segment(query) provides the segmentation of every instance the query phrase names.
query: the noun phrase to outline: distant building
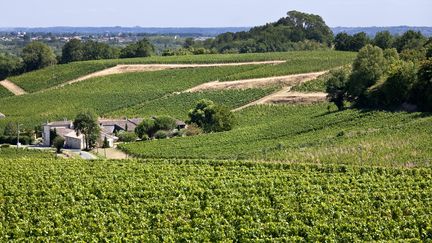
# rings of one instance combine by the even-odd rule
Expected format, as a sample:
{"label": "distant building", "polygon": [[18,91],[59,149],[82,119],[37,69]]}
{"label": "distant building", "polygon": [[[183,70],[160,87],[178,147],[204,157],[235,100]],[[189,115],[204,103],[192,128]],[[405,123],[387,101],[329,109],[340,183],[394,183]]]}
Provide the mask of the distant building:
{"label": "distant building", "polygon": [[0,119],[4,119],[6,116],[4,114],[0,113]]}

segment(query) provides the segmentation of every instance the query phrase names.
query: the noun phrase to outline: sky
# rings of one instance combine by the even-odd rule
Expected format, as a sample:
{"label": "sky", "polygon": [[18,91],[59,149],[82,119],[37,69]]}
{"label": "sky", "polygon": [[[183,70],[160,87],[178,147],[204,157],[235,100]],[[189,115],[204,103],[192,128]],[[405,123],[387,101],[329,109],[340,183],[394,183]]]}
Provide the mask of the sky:
{"label": "sky", "polygon": [[275,21],[285,16],[288,11],[295,10],[321,15],[329,26],[334,27],[396,26],[400,25],[417,26],[432,26],[432,0],[210,0],[108,0],[74,0],[70,1],[54,0],[14,0],[0,2],[0,27],[41,27],[64,26],[119,26],[130,27],[134,26],[151,27],[247,27],[259,25]]}

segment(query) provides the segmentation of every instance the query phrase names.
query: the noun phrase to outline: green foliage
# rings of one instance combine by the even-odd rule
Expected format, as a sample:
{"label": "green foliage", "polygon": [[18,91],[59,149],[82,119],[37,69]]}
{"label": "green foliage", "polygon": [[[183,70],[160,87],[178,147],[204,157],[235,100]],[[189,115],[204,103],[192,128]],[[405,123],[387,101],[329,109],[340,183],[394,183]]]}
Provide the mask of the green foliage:
{"label": "green foliage", "polygon": [[62,50],[61,63],[66,63],[85,60],[84,59],[84,51],[83,44],[80,40],[76,39],[72,39],[63,46]]}
{"label": "green foliage", "polygon": [[0,84],[0,99],[3,98],[12,96],[15,95],[8,90],[2,86]]}
{"label": "green foliage", "polygon": [[116,48],[109,46],[108,44],[96,42],[91,40],[89,40],[83,43],[83,60],[94,60],[111,59],[118,58],[119,56],[119,50]]}
{"label": "green foliage", "polygon": [[15,148],[11,148],[5,147],[0,146],[0,159],[6,159],[6,158],[12,161],[16,159],[25,159],[29,160],[40,159],[48,159],[53,157],[52,151],[34,149],[18,148],[20,149]]}
{"label": "green foliage", "polygon": [[61,153],[61,149],[63,149],[65,143],[65,139],[59,136],[58,136],[56,137],[55,137],[53,141],[53,145],[56,149],[57,154],[58,153]]}
{"label": "green foliage", "polygon": [[418,81],[414,84],[413,91],[411,95],[411,99],[414,103],[418,105],[421,110],[426,111],[432,111],[432,60],[429,59],[421,64],[418,73]]}
{"label": "green foliage", "polygon": [[5,127],[4,130],[3,135],[8,136],[13,136],[17,135],[17,124],[12,122],[8,122]]}
{"label": "green foliage", "polygon": [[2,208],[0,222],[2,226],[1,241],[50,241],[69,242],[84,241],[89,242],[118,240],[129,241],[188,241],[192,242],[223,241],[245,242],[254,241],[297,241],[312,242],[335,241],[427,241],[431,239],[431,214],[430,195],[432,191],[430,183],[432,173],[430,168],[384,168],[331,165],[311,165],[300,163],[284,164],[278,163],[228,162],[199,160],[97,161],[38,159],[25,159],[11,160],[0,157],[0,183],[2,187]]}
{"label": "green foliage", "polygon": [[169,131],[174,129],[175,127],[176,129],[176,120],[173,118],[169,116],[159,116],[154,118],[155,122],[155,126],[156,130],[162,130]]}
{"label": "green foliage", "polygon": [[23,68],[23,65],[22,60],[14,56],[1,53],[0,54],[0,81],[4,80],[5,79],[10,76],[17,74],[21,72]]}
{"label": "green foliage", "polygon": [[381,31],[383,32],[378,32],[375,36],[373,42],[374,45],[379,47],[383,50],[392,48],[394,44],[394,38],[389,31]]}
{"label": "green foliage", "polygon": [[135,43],[130,44],[123,49],[122,49],[119,57],[124,58],[147,57],[152,55],[153,53],[154,55],[155,50],[154,46],[146,39],[145,38]]}
{"label": "green foliage", "polygon": [[[140,73],[130,73],[100,77],[55,89],[25,95],[6,98],[0,102],[0,111],[7,117],[0,120],[0,127],[3,128],[8,121],[20,122],[31,128],[49,120],[62,120],[66,118],[72,119],[81,111],[87,109],[95,110],[98,115],[102,116],[118,110],[155,100],[177,92],[182,92],[197,85],[207,82],[218,80],[233,80],[247,78],[254,78],[324,70],[347,64],[354,58],[352,53],[328,51],[324,52],[306,52],[284,53],[286,58],[290,58],[287,64],[273,65],[250,65],[240,66],[169,70],[154,72],[149,72],[144,75]],[[267,92],[248,91],[258,98]],[[188,114],[184,107],[178,107],[179,112],[175,114]],[[250,101],[244,94],[238,104]],[[170,115],[177,118],[187,118],[168,113],[148,115]],[[233,100],[232,93],[228,92],[228,96]],[[234,100],[227,104],[237,104]],[[206,98],[205,94],[199,97]],[[274,57],[279,56],[273,52]],[[206,55],[202,55],[192,57],[201,57]],[[99,63],[106,63],[104,60]]]}
{"label": "green foliage", "polygon": [[370,38],[365,34],[367,33],[362,32],[355,34],[352,36],[344,32],[340,33],[335,36],[335,48],[336,50],[345,51],[358,51],[371,42]]}
{"label": "green foliage", "polygon": [[422,35],[420,31],[417,32],[412,30],[409,30],[395,40],[395,46],[399,53],[406,49],[419,49],[423,47],[423,46],[426,42],[426,38]]}
{"label": "green foliage", "polygon": [[102,148],[110,148],[110,145],[108,140],[106,136],[105,135],[103,142]]}
{"label": "green foliage", "polygon": [[45,44],[35,41],[27,45],[22,51],[21,57],[25,66],[25,71],[31,71],[39,69],[56,64],[57,60],[55,55],[51,48]]}
{"label": "green foliage", "polygon": [[169,135],[167,131],[161,130],[160,130],[156,132],[154,136],[157,139],[164,139],[168,138]]}
{"label": "green foliage", "polygon": [[[329,163],[345,164],[394,166],[408,163],[415,167],[430,164],[432,141],[429,137],[432,132],[432,117],[421,113],[366,111],[347,109],[340,112],[327,112],[327,104],[304,106],[264,106],[250,107],[236,114],[237,125],[229,132],[205,134],[193,137],[185,137],[141,144],[134,144],[122,145],[121,148],[132,155],[144,158],[197,158],[220,159],[249,159],[273,161],[277,160],[295,163],[303,162],[324,164]],[[343,136],[337,136],[344,130]]]}
{"label": "green foliage", "polygon": [[153,137],[155,132],[157,131],[155,120],[150,118],[146,118],[148,119],[144,119],[135,129],[135,132],[137,136],[141,139],[145,138],[143,137],[145,136],[149,137]]}
{"label": "green foliage", "polygon": [[327,80],[326,85],[326,92],[328,93],[328,97],[329,101],[334,103],[337,107],[339,111],[344,109],[344,101],[346,97],[347,88],[347,84],[349,77],[349,71],[344,68],[340,68],[342,69],[332,70],[330,73],[330,78]]}
{"label": "green foliage", "polygon": [[317,43],[316,47],[320,48],[330,46],[333,39],[333,35],[330,29],[321,17],[317,15],[309,14],[296,11],[289,11],[286,18],[282,18],[276,22],[252,28],[250,31],[234,33],[229,32],[217,36],[214,41],[204,42],[204,46],[210,49],[215,47],[220,53],[233,52],[247,53],[258,52],[268,52],[292,50],[294,43],[305,42],[310,42]]}
{"label": "green foliage", "polygon": [[187,128],[185,129],[184,134],[187,136],[195,136],[199,135],[203,133],[203,131],[198,125],[194,124],[189,124]]}
{"label": "green foliage", "polygon": [[65,64],[52,66],[39,70],[31,72],[26,73],[19,76],[11,77],[10,80],[28,92],[35,92],[39,91],[55,86],[59,85],[66,82],[103,69],[114,66],[113,65],[93,62],[77,62]]}
{"label": "green foliage", "polygon": [[121,132],[117,134],[117,136],[119,139],[119,141],[124,142],[135,142],[137,139],[137,135],[135,133],[131,132]]}
{"label": "green foliage", "polygon": [[325,92],[326,90],[326,83],[331,76],[330,73],[326,73],[313,80],[306,82],[304,82],[292,87],[291,90],[291,91],[308,93],[309,92]]}
{"label": "green foliage", "polygon": [[231,130],[234,122],[234,117],[232,113],[225,107],[220,106],[216,104],[210,100],[204,99],[197,102],[196,106],[189,112],[189,123],[194,124],[203,129],[203,131],[207,133],[212,132],[219,132]]}
{"label": "green foliage", "polygon": [[379,47],[375,47],[370,45],[367,45],[359,51],[357,57],[354,61],[351,75],[348,83],[347,84],[347,91],[350,99],[355,100],[361,103],[365,97],[367,89],[376,83],[382,76],[386,69],[386,61],[384,57],[383,52]]}
{"label": "green foliage", "polygon": [[97,116],[94,112],[86,111],[78,114],[73,122],[73,127],[77,134],[83,134],[85,139],[86,150],[88,150],[96,145],[95,144],[95,143],[99,136],[100,127],[97,121]]}

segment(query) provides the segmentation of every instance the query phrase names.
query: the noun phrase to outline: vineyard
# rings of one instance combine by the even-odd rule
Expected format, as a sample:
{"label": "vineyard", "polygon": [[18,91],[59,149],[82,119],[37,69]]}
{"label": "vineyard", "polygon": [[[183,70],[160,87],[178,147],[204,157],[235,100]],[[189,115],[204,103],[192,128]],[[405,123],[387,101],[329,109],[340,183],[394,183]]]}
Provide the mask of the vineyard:
{"label": "vineyard", "polygon": [[26,149],[5,148],[0,148],[0,158],[17,159],[49,159],[54,157],[54,155],[53,151],[40,150]]}
{"label": "vineyard", "polygon": [[7,89],[0,85],[0,99],[3,98],[8,97],[13,95],[12,93],[7,90]]}
{"label": "vineyard", "polygon": [[345,52],[325,51],[315,52],[298,52],[276,53],[248,54],[214,55],[185,56],[165,57],[156,57],[128,59],[105,60],[80,62],[53,66],[40,70],[28,73],[15,77],[9,79],[28,92],[34,92],[43,90],[100,70],[120,64],[148,64],[161,63],[170,64],[210,63],[247,62],[277,60],[287,60],[287,63],[279,65],[262,65],[254,66],[247,72],[243,72],[226,76],[224,80],[230,80],[281,75],[317,71],[323,70],[347,64],[352,61],[354,57],[354,53]]}
{"label": "vineyard", "polygon": [[237,125],[232,131],[189,137],[128,144],[122,145],[121,148],[129,153],[142,158],[191,158],[230,159],[277,160],[291,162],[326,163],[392,166],[429,166],[432,161],[431,146],[432,148],[432,116],[416,113],[346,110],[342,112],[328,111],[326,104],[303,106],[263,106],[251,107],[236,114],[238,118]]}
{"label": "vineyard", "polygon": [[0,158],[0,241],[143,241],[147,242],[168,241],[304,241],[311,242],[334,241],[350,242],[363,241],[430,241],[432,237],[432,189],[431,184],[432,172],[430,168],[407,169],[281,163],[223,162],[198,160],[188,161],[179,160],[121,161],[76,161],[41,159],[22,159],[12,160]]}
{"label": "vineyard", "polygon": [[209,99],[219,104],[222,104],[231,109],[244,105],[276,91],[277,88],[267,88],[265,89],[228,90],[192,93],[185,93],[175,94],[153,100],[130,107],[118,110],[107,114],[106,116],[113,117],[120,117],[124,116],[131,117],[145,117],[166,115],[178,118],[184,120],[188,118],[187,114],[190,109],[195,106],[197,101],[203,99]]}

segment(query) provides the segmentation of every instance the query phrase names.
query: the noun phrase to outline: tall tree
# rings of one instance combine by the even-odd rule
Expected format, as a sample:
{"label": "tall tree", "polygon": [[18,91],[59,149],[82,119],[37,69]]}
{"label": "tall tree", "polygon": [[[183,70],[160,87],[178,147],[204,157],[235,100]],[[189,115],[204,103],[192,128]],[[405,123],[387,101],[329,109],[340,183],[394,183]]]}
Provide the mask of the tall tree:
{"label": "tall tree", "polygon": [[397,38],[394,44],[399,53],[406,49],[418,49],[423,47],[427,40],[421,33],[420,31],[416,31],[410,30],[406,32],[401,36]]}
{"label": "tall tree", "polygon": [[93,112],[87,111],[77,115],[73,123],[74,129],[76,131],[77,135],[82,134],[84,135],[85,141],[86,150],[88,150],[92,147],[93,147],[99,135],[100,129],[100,128],[97,121],[97,116]]}
{"label": "tall tree", "polygon": [[234,124],[234,117],[230,110],[225,107],[220,106],[216,104],[210,100],[203,99],[203,100],[198,101],[194,109],[189,112],[189,123],[198,125],[198,127],[202,128],[204,132],[218,132],[231,130]]}
{"label": "tall tree", "polygon": [[381,31],[383,32],[378,32],[375,36],[373,42],[373,44],[381,48],[382,49],[388,49],[393,47],[394,42],[394,38],[389,31]]}
{"label": "tall tree", "polygon": [[122,49],[120,55],[121,58],[129,58],[142,57],[146,57],[151,56],[153,53],[154,55],[155,47],[145,38],[135,43],[129,45]]}
{"label": "tall tree", "polygon": [[0,53],[0,80],[2,80],[12,75],[18,74],[22,71],[23,67],[23,63],[22,63],[21,59],[11,55],[5,54]]}
{"label": "tall tree", "polygon": [[72,39],[64,45],[62,49],[62,53],[61,62],[63,63],[67,63],[76,61],[80,61],[84,60],[84,54],[83,45],[81,41],[77,39]]}
{"label": "tall tree", "polygon": [[52,65],[56,64],[57,62],[56,56],[51,48],[45,44],[35,41],[27,45],[23,50],[21,56],[25,65],[25,69],[28,71],[31,71],[43,68]]}

